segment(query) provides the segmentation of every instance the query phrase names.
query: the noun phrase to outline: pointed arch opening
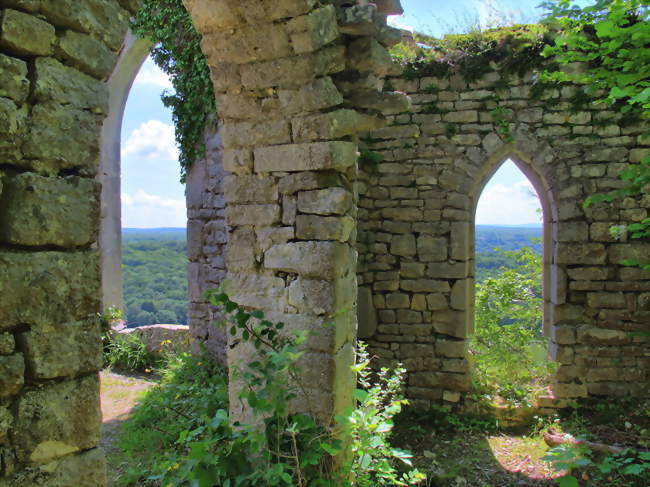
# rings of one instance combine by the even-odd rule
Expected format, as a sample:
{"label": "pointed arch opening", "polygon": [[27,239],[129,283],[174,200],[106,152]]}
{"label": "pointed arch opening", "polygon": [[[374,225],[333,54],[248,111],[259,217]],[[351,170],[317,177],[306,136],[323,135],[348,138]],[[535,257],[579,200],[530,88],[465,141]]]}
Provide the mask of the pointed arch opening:
{"label": "pointed arch opening", "polygon": [[512,147],[507,147],[489,159],[471,193],[473,208],[470,238],[471,243],[468,327],[469,346],[475,384],[503,398],[517,400],[517,396],[537,391],[541,393],[549,382],[553,372],[551,358],[555,355],[549,348],[552,332],[554,265],[553,235],[557,220],[554,200],[543,175],[535,166],[532,158]]}

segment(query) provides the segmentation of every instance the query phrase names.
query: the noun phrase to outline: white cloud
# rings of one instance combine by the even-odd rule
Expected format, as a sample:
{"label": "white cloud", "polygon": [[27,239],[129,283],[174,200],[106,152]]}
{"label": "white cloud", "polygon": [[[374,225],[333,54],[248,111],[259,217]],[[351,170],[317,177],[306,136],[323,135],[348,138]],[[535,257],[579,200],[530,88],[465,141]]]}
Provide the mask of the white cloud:
{"label": "white cloud", "polygon": [[168,75],[166,74],[148,58],[140,70],[134,81],[134,84],[139,85],[155,86],[159,88],[172,90],[173,86]]}
{"label": "white cloud", "polygon": [[150,194],[140,189],[134,195],[130,195],[126,193],[122,193],[121,197],[122,209],[122,227],[145,228],[170,227],[185,227],[187,222],[186,209],[186,204],[184,200],[180,199],[176,199],[166,198]]}
{"label": "white cloud", "polygon": [[476,215],[476,224],[488,224],[511,225],[541,223],[541,215],[536,211],[542,207],[531,183],[527,180],[521,180],[508,187],[503,184],[498,183],[486,188],[479,199]]}
{"label": "white cloud", "polygon": [[165,123],[159,120],[150,120],[143,123],[129,135],[122,151],[122,157],[132,156],[151,159],[178,160],[178,149],[175,142],[175,133],[173,125]]}
{"label": "white cloud", "polygon": [[402,15],[392,15],[388,17],[388,24],[393,27],[398,29],[407,30],[411,32],[415,31],[414,25],[408,20],[408,16]]}

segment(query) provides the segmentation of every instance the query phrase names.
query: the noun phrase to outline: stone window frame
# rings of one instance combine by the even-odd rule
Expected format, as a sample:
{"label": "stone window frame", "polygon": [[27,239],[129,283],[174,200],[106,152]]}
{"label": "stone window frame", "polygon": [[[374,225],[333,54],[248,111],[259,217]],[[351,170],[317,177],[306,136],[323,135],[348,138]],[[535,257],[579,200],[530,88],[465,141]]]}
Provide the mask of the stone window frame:
{"label": "stone window frame", "polygon": [[126,35],[125,40],[116,65],[107,82],[107,88],[109,93],[108,112],[102,126],[101,137],[99,170],[97,178],[102,185],[100,226],[98,239],[101,263],[102,290],[102,310],[112,306],[123,309],[122,237],[121,192],[121,144],[123,116],[132,86],[143,64],[149,55],[153,45],[151,41],[138,38],[129,30]]}

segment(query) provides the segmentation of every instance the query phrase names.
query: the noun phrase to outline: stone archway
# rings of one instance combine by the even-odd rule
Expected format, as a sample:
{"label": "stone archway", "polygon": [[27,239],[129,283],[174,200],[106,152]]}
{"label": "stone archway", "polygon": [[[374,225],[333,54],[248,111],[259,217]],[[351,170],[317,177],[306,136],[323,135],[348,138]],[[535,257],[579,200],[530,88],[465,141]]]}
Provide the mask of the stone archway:
{"label": "stone archway", "polygon": [[[97,247],[100,219],[100,188],[96,180],[103,120],[110,114],[105,141],[114,140],[119,111],[111,111],[107,81],[114,70],[136,2],[126,0],[41,2],[1,1],[0,68],[0,151],[3,157],[0,176],[0,486],[100,486],[105,484],[103,453],[98,449],[100,417],[97,371],[101,366],[100,331],[96,316],[101,308],[100,256]],[[385,48],[401,38],[385,24],[385,15],[401,10],[397,1],[320,6],[312,0],[290,0],[258,2],[187,0],[186,4],[201,34],[213,77],[222,124],[223,164],[227,172],[223,216],[229,228],[227,266],[233,297],[243,305],[261,309],[297,328],[315,328],[339,310],[355,308],[355,251],[357,131],[380,127],[379,108],[403,99],[403,94],[381,94],[381,79],[392,67]],[[325,422],[351,401],[354,377],[351,371],[357,318],[351,311],[335,315],[336,328],[308,343],[307,358],[321,365],[309,370],[318,417]],[[243,352],[232,342],[228,360],[238,360]],[[105,161],[115,161],[115,144],[105,147]]]}

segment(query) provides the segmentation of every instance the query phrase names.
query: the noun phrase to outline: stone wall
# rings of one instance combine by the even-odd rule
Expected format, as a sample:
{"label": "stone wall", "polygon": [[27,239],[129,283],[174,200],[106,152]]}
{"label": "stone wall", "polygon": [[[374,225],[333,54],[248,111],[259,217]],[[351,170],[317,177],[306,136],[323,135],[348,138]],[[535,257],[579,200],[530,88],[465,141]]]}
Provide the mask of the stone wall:
{"label": "stone wall", "polygon": [[97,315],[100,308],[100,268],[97,247],[100,184],[96,181],[101,126],[107,110],[107,89],[104,81],[110,76],[127,29],[129,14],[117,0],[70,1],[4,0],[0,2],[0,487],[67,486],[96,486],[105,484],[104,457],[98,446],[100,430],[99,384],[97,372],[102,365],[100,333]]}
{"label": "stone wall", "polygon": [[466,340],[473,327],[474,287],[474,214],[482,188],[501,163],[511,157],[534,184],[544,209],[544,329],[551,342],[552,357],[560,364],[553,390],[556,400],[543,400],[545,406],[566,404],[569,399],[630,394],[647,394],[650,368],[648,341],[629,332],[650,331],[650,273],[621,265],[626,257],[649,261],[650,243],[611,237],[609,227],[636,222],[648,216],[649,195],[583,209],[582,204],[587,196],[621,187],[619,171],[650,153],[650,140],[640,136],[649,127],[626,123],[621,115],[592,102],[576,110],[570,101],[578,88],[572,85],[544,92],[539,99],[532,95],[532,75],[508,77],[498,70],[471,84],[455,73],[441,78],[391,79],[392,86],[409,94],[413,102],[413,112],[389,111],[390,126],[367,134],[366,146],[384,156],[381,163],[363,162],[359,180],[359,232],[360,336],[368,340],[372,351],[384,365],[402,361],[408,370],[408,396],[424,407],[434,402],[458,403],[469,389],[471,373]]}

